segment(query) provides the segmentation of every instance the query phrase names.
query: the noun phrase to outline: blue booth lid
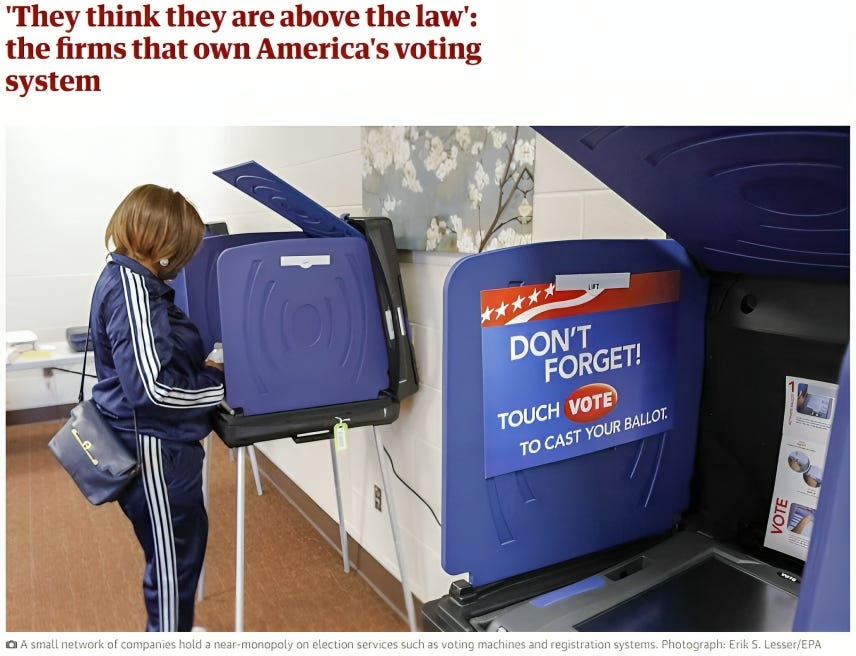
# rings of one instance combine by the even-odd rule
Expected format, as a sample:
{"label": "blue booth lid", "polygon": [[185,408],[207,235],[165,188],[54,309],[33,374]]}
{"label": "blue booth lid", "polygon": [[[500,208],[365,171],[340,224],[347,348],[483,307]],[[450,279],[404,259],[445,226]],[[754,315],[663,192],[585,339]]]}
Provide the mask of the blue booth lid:
{"label": "blue booth lid", "polygon": [[535,129],[607,185],[683,246],[698,261],[711,270],[802,278],[848,279],[849,270],[849,127],[569,127],[549,126]]}
{"label": "blue booth lid", "polygon": [[314,237],[336,237],[353,236],[365,239],[359,231],[256,162],[251,161],[217,171],[213,173],[295,224],[308,235]]}

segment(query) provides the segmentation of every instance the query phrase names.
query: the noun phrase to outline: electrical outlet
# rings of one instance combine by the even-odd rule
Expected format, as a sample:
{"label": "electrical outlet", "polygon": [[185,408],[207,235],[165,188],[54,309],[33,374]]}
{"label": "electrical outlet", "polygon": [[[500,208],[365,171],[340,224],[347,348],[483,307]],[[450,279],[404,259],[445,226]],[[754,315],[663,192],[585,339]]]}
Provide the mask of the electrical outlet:
{"label": "electrical outlet", "polygon": [[380,486],[374,485],[374,505],[376,510],[382,511],[382,492]]}

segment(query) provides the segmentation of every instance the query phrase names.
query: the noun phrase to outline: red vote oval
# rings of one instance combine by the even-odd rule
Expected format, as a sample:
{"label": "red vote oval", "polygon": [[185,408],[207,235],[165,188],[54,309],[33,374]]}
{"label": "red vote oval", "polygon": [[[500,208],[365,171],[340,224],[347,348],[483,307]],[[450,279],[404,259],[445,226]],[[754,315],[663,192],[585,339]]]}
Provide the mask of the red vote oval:
{"label": "red vote oval", "polygon": [[608,414],[616,407],[618,399],[617,391],[612,386],[602,383],[592,383],[579,388],[570,394],[563,404],[565,416],[572,421],[580,423],[592,422],[602,418]]}

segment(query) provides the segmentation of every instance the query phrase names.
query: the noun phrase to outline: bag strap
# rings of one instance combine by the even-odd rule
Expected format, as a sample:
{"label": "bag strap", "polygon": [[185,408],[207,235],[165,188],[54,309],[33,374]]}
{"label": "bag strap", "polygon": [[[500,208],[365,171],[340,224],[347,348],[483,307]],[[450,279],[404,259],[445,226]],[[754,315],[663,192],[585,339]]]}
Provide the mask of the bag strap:
{"label": "bag strap", "polygon": [[[83,359],[83,365],[78,399],[78,403],[82,403],[84,399],[84,385],[86,373],[87,354],[88,352],[90,332],[90,325],[88,321],[86,329],[86,335]],[[89,320],[91,322],[91,311]]]}
{"label": "bag strap", "polygon": [[[84,386],[86,374],[87,355],[89,348],[91,329],[91,325],[92,307],[90,307],[90,314],[86,329],[86,334],[82,369],[80,386],[78,398],[78,403],[82,403],[84,399]],[[135,410],[132,407],[135,431],[135,435],[139,435]]]}

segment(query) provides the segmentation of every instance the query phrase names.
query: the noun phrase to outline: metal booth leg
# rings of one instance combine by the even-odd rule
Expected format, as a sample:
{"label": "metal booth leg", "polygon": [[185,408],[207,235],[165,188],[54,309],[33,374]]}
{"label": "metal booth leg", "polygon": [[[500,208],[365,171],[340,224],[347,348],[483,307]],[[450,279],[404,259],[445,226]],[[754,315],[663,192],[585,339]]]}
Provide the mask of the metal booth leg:
{"label": "metal booth leg", "polygon": [[237,467],[236,518],[236,571],[235,594],[235,632],[243,632],[244,599],[244,557],[245,553],[244,536],[245,512],[245,465],[246,447],[237,447]]}
{"label": "metal booth leg", "polygon": [[247,447],[250,459],[252,472],[253,472],[254,480],[258,496],[262,496],[262,489],[256,455],[254,447],[252,444]]}
{"label": "metal booth leg", "polygon": [[339,475],[335,444],[335,439],[330,439],[329,441],[335,489],[339,523],[340,540],[344,571],[346,573],[350,572],[347,534],[343,512],[343,507]]}
{"label": "metal booth leg", "polygon": [[383,444],[375,426],[372,426],[374,440],[381,473],[383,487],[386,492],[387,500],[387,506],[392,532],[394,545],[400,573],[402,586],[409,625],[412,632],[417,632],[414,607],[404,559],[402,553],[396,516],[393,493],[386,460],[383,456]]}

